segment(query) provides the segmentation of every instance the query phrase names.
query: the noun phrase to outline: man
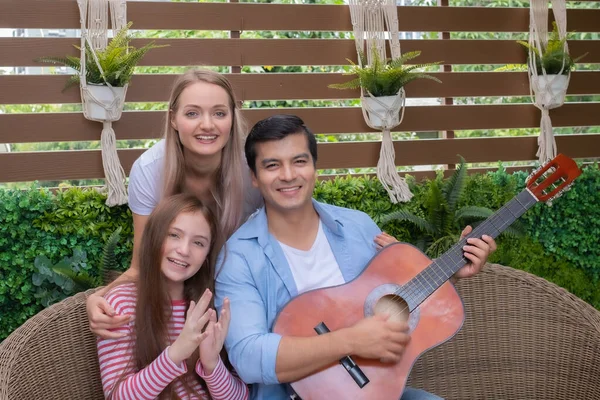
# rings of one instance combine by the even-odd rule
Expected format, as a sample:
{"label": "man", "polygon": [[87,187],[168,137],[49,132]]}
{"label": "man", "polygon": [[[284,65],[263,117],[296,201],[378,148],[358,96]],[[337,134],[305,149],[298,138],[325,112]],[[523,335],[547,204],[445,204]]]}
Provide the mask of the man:
{"label": "man", "polygon": [[[252,399],[281,400],[290,398],[285,383],[296,381],[349,354],[396,363],[401,358],[404,347],[410,339],[407,323],[388,320],[383,316],[365,318],[354,326],[314,337],[283,337],[271,331],[278,312],[294,297],[308,290],[342,284],[358,276],[377,251],[377,246],[389,242],[376,225],[365,213],[315,202],[312,197],[316,178],[317,144],[314,136],[299,117],[287,115],[276,115],[259,122],[252,128],[245,145],[246,157],[251,171],[253,185],[259,189],[265,201],[265,206],[251,217],[228,241],[220,256],[216,284],[216,305],[220,309],[226,296],[231,300],[231,325],[225,343],[231,362],[242,379],[253,385]],[[457,273],[458,278],[478,273],[495,244],[491,237],[470,240],[464,255],[472,262]],[[419,390],[409,388],[403,393],[402,400],[440,399],[435,396]]]}

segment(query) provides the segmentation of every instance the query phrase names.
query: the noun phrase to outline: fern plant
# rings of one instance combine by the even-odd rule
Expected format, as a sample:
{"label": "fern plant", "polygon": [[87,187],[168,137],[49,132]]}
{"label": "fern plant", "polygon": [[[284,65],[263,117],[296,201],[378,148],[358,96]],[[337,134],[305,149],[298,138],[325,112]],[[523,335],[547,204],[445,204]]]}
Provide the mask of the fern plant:
{"label": "fern plant", "polygon": [[351,66],[350,72],[343,74],[356,76],[355,78],[344,83],[328,85],[330,88],[343,89],[356,89],[360,87],[368,91],[371,95],[375,97],[396,95],[401,88],[413,80],[423,78],[432,80],[441,83],[439,79],[431,75],[415,70],[440,64],[440,62],[409,65],[405,63],[417,57],[422,53],[419,51],[415,51],[404,53],[400,58],[381,60],[379,53],[376,48],[373,48],[373,64],[368,67],[366,55],[360,51],[359,55],[362,66],[356,64],[348,59]]}
{"label": "fern plant", "polygon": [[[148,51],[157,48],[164,47],[167,45],[155,45],[153,41],[140,48],[136,48],[128,44],[133,37],[129,34],[129,29],[133,23],[129,22],[128,24],[118,31],[114,38],[109,41],[105,49],[97,50],[96,54],[99,63],[102,68],[103,74],[99,69],[94,57],[92,50],[87,42],[85,43],[86,66],[86,82],[89,84],[104,85],[108,82],[111,86],[118,87],[122,87],[129,83],[133,74],[135,67]],[[63,57],[41,57],[34,61],[69,67],[81,73],[81,62],[80,57],[72,56],[67,56]],[[64,90],[71,86],[79,83],[80,79],[79,73],[71,77],[65,86]],[[80,47],[75,45],[74,47],[81,51]]]}
{"label": "fern plant", "polygon": [[91,274],[92,268],[88,263],[86,252],[78,248],[74,249],[72,257],[66,257],[54,265],[45,255],[40,255],[35,258],[34,265],[36,270],[32,277],[32,282],[36,289],[34,296],[40,300],[44,306],[48,306],[73,294],[93,288],[103,284],[108,284],[119,274],[116,270],[118,265],[115,253],[116,247],[119,241],[122,228],[118,227],[110,236],[103,249],[102,259],[98,271],[98,276]]}
{"label": "fern plant", "polygon": [[[433,180],[428,183],[428,192],[423,205],[425,216],[420,216],[415,213],[404,210],[395,211],[383,216],[380,222],[384,224],[394,221],[406,221],[415,227],[417,231],[416,246],[432,258],[437,258],[445,252],[453,245],[459,241],[462,228],[468,223],[475,226],[485,219],[492,215],[494,211],[486,207],[472,206],[465,206],[458,208],[459,201],[464,190],[467,172],[464,159],[460,156],[460,163],[450,178],[443,180],[441,173]],[[505,230],[505,234],[516,236],[523,236],[524,229],[517,220],[513,225]]]}
{"label": "fern plant", "polygon": [[587,53],[574,59],[565,51],[564,46],[567,39],[568,35],[561,39],[558,30],[556,22],[553,22],[553,30],[549,34],[547,45],[542,49],[541,54],[538,48],[525,41],[516,41],[528,51],[528,58],[532,52],[534,55],[537,74],[542,75],[544,69],[547,75],[556,75],[561,74],[566,75],[575,68],[575,63],[587,55]]}
{"label": "fern plant", "polygon": [[110,236],[103,248],[102,259],[99,268],[99,274],[102,280],[102,283],[106,285],[113,281],[120,273],[117,270],[118,264],[115,252],[117,246],[120,240],[120,234],[122,230],[122,227],[118,227]]}

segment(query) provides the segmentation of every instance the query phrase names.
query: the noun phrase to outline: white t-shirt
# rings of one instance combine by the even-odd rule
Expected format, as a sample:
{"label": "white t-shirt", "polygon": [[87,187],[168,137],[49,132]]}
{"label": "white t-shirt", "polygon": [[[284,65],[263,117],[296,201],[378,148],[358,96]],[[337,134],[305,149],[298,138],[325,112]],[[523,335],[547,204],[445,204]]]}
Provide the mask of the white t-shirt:
{"label": "white t-shirt", "polygon": [[[150,215],[153,210],[156,206],[161,198],[162,180],[162,173],[164,169],[164,163],[166,142],[162,140],[143,153],[134,163],[130,172],[128,190],[128,200],[130,209],[136,214],[141,215]],[[262,198],[258,190],[251,185],[249,167],[244,163],[243,173],[244,179],[244,220],[257,209],[262,206]]]}
{"label": "white t-shirt", "polygon": [[321,221],[319,221],[319,226],[316,238],[311,248],[307,251],[300,250],[279,242],[282,248],[292,272],[299,294],[310,290],[343,284],[346,283],[331,248],[328,240],[323,230]]}

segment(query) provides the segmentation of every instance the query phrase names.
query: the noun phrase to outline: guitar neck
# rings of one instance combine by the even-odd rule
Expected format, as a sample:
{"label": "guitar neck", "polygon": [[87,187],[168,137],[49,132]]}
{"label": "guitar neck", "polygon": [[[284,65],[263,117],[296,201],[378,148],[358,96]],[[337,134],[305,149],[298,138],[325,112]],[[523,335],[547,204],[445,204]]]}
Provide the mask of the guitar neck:
{"label": "guitar neck", "polygon": [[527,188],[479,225],[468,235],[453,246],[445,253],[417,275],[407,284],[404,292],[409,305],[412,310],[421,303],[460,269],[470,261],[464,257],[463,247],[467,243],[467,239],[472,237],[481,238],[484,234],[495,238],[507,228],[538,201]]}

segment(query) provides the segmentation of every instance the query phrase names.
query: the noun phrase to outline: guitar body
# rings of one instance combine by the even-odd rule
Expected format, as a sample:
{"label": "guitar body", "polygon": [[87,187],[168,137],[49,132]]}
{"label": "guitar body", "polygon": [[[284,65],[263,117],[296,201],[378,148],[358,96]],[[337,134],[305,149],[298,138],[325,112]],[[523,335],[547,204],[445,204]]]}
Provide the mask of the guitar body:
{"label": "guitar body", "polygon": [[[331,331],[351,326],[364,318],[379,312],[378,308],[383,307],[387,313],[401,319],[408,320],[411,338],[399,363],[393,364],[353,356],[354,360],[370,381],[361,389],[340,363],[336,362],[321,370],[292,384],[293,389],[304,400],[339,399],[398,400],[402,393],[413,364],[422,353],[448,340],[458,332],[464,322],[464,309],[462,301],[452,284],[447,281],[415,308],[410,307],[410,295],[399,304],[396,293],[433,262],[417,248],[405,243],[395,243],[384,248],[371,260],[360,276],[347,284],[307,292],[290,301],[281,311],[276,320],[273,331],[285,336],[306,337],[316,335],[314,328],[323,321]],[[412,312],[405,312],[407,303]]]}

